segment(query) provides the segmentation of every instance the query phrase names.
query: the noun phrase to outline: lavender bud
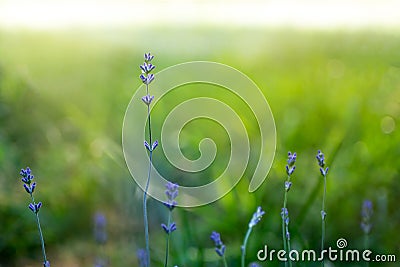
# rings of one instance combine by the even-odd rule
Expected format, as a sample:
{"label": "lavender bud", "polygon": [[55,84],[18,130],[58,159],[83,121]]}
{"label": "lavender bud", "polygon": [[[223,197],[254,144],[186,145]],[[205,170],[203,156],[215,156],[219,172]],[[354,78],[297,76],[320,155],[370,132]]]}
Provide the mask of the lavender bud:
{"label": "lavender bud", "polygon": [[215,250],[217,254],[221,257],[223,257],[225,252],[226,247],[225,246],[222,241],[218,232],[213,231],[210,236],[211,240],[214,242],[215,246]]}
{"label": "lavender bud", "polygon": [[322,150],[318,150],[316,158],[320,167],[323,168],[325,165],[325,159],[324,154],[320,151]]}
{"label": "lavender bud", "polygon": [[147,105],[150,105],[154,98],[154,96],[147,95],[142,97],[142,101]]}
{"label": "lavender bud", "polygon": [[40,202],[36,204],[30,203],[28,207],[29,207],[30,210],[36,214],[38,213],[42,205],[42,203]]}
{"label": "lavender bud", "polygon": [[295,163],[297,157],[297,153],[295,152],[292,154],[289,150],[288,154],[288,158],[287,163],[289,167],[293,166]]}
{"label": "lavender bud", "polygon": [[155,56],[151,55],[150,51],[149,53],[145,53],[144,56],[144,58],[146,62],[150,62],[154,57]]}
{"label": "lavender bud", "polygon": [[154,150],[158,145],[158,141],[156,140],[152,145],[151,149],[152,149],[153,152]]}
{"label": "lavender bud", "polygon": [[31,187],[24,183],[23,185],[27,193],[31,194]]}
{"label": "lavender bud", "polygon": [[225,252],[225,247],[226,249],[225,245],[223,245],[219,248],[215,248],[216,253],[221,257],[223,257]]}
{"label": "lavender bud", "polygon": [[146,150],[151,151],[150,145],[149,145],[147,141],[144,141],[144,146],[148,149]]}
{"label": "lavender bud", "polygon": [[255,226],[261,219],[262,217],[265,213],[261,208],[262,207],[258,207],[255,213],[254,213],[252,218],[249,223],[249,228],[251,228]]}
{"label": "lavender bud", "polygon": [[286,181],[285,182],[285,190],[288,192],[290,189],[292,185],[292,182]]}
{"label": "lavender bud", "polygon": [[50,267],[50,263],[51,262],[48,261],[44,262],[44,267]]}
{"label": "lavender bud", "polygon": [[175,200],[178,195],[179,191],[178,190],[179,185],[169,182],[167,182],[166,186],[165,184],[166,189],[165,193],[167,197],[167,202],[164,202],[164,205],[170,209],[172,211],[177,204],[177,203]]}
{"label": "lavender bud", "polygon": [[214,242],[216,247],[218,246],[222,246],[223,244],[220,238],[220,234],[217,232],[213,231],[211,235],[210,236],[211,240]]}
{"label": "lavender bud", "polygon": [[325,220],[325,218],[327,214],[325,211],[321,211],[321,216],[322,220]]}

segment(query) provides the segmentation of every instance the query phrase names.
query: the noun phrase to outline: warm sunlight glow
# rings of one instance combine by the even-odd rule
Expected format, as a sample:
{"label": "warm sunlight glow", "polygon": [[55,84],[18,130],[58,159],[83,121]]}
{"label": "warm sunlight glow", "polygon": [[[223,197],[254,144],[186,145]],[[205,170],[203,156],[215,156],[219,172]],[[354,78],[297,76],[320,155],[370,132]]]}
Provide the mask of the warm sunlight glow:
{"label": "warm sunlight glow", "polygon": [[105,27],[160,24],[179,25],[222,25],[227,26],[231,25],[258,26],[285,26],[322,28],[345,27],[367,27],[371,26],[394,27],[400,27],[400,21],[398,13],[400,9],[400,1],[390,0],[360,0],[346,1],[340,0],[336,1],[330,0],[325,1],[307,0],[283,0],[259,1],[255,0],[243,1],[211,1],[207,0],[201,1],[188,0],[162,1],[157,0],[139,1],[106,0],[100,1],[87,0],[77,1],[53,0],[37,1],[12,0],[0,2],[0,27],[21,27],[45,29],[72,27]]}

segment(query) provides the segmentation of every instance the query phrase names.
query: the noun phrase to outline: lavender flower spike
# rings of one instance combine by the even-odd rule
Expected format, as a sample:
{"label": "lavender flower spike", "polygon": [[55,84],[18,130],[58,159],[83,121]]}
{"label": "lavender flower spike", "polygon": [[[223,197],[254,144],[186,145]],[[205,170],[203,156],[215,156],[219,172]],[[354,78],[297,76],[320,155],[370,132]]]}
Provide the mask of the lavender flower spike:
{"label": "lavender flower spike", "polygon": [[31,169],[28,167],[25,169],[21,169],[20,174],[22,182],[24,183],[23,186],[25,190],[30,196],[32,202],[29,204],[28,208],[35,214],[38,231],[41,244],[42,251],[43,257],[43,266],[46,267],[50,267],[50,263],[47,259],[45,249],[45,245],[43,236],[40,223],[39,216],[38,212],[42,206],[42,202],[40,202],[36,203],[33,194],[36,187],[36,182],[31,183],[34,178],[34,174],[33,176]]}
{"label": "lavender flower spike", "polygon": [[215,248],[216,253],[221,257],[224,263],[224,266],[226,267],[227,265],[225,257],[225,253],[226,247],[223,243],[218,232],[213,231],[210,236],[210,239],[214,242]]}
{"label": "lavender flower spike", "polygon": [[364,200],[361,211],[361,227],[365,234],[369,234],[372,228],[371,220],[373,213],[373,205],[371,201],[369,200]]}

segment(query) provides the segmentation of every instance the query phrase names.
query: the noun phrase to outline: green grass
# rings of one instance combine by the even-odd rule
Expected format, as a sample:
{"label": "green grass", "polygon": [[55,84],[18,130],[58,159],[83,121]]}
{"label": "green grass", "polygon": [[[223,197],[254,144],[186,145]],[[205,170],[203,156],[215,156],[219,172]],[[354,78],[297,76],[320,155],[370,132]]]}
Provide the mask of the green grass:
{"label": "green grass", "polygon": [[[298,31],[290,29],[218,29],[189,27],[181,29],[164,29],[45,32],[1,31],[0,37],[0,264],[10,265],[18,259],[39,260],[40,254],[33,218],[26,207],[28,201],[18,178],[19,168],[30,166],[37,178],[38,186],[36,195],[44,204],[41,213],[41,220],[52,266],[62,266],[75,261],[89,266],[94,255],[92,231],[92,215],[98,210],[105,211],[109,220],[109,240],[106,250],[114,266],[137,265],[132,251],[144,246],[141,206],[141,193],[126,169],[121,148],[121,132],[124,113],[131,97],[140,84],[138,68],[144,52],[151,51],[158,71],[175,64],[195,60],[217,61],[235,67],[247,75],[261,88],[271,107],[277,126],[277,154],[268,179],[256,193],[250,195],[247,190],[251,167],[246,172],[246,176],[232,192],[216,203],[195,209],[177,209],[174,215],[178,228],[172,238],[170,262],[183,266],[216,266],[218,260],[208,236],[212,230],[219,231],[227,247],[228,266],[240,266],[240,245],[253,211],[259,204],[267,212],[248,244],[247,263],[256,259],[256,253],[265,243],[276,249],[281,249],[280,214],[287,150],[296,151],[298,156],[289,202],[290,209],[292,248],[318,248],[320,220],[321,180],[315,158],[317,149],[323,149],[330,169],[327,184],[326,244],[334,245],[338,238],[345,237],[352,247],[362,247],[363,235],[359,226],[362,200],[369,197],[375,204],[374,224],[370,241],[374,250],[381,253],[400,253],[398,232],[400,217],[397,200],[400,189],[400,136],[399,129],[400,107],[400,40],[398,33],[369,31]],[[150,201],[149,210],[152,256],[156,264],[162,264],[164,237],[160,223],[166,220],[166,210],[158,202]],[[201,127],[188,126],[182,135],[189,148],[187,157],[197,157],[197,141],[204,135],[209,135],[210,122],[204,122]],[[221,156],[207,174],[218,173],[227,161]],[[173,169],[155,155],[156,162],[166,173],[173,174]],[[171,102],[194,95],[182,89],[180,98],[169,97]],[[157,112],[161,113],[173,103],[166,102]],[[155,133],[162,121],[154,117]],[[231,96],[217,93],[216,97],[231,100]],[[248,111],[237,102],[237,106],[247,117]],[[225,135],[217,127],[219,142]],[[390,131],[393,121],[396,127]]]}

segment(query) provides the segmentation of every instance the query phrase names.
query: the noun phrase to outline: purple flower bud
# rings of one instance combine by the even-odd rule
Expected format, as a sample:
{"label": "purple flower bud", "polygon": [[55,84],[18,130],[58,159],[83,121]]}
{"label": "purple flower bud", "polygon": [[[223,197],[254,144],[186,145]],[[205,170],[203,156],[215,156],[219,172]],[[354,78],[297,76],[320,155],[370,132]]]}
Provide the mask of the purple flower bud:
{"label": "purple flower bud", "polygon": [[23,185],[27,193],[31,194],[31,187],[24,183]]}
{"label": "purple flower bud", "polygon": [[321,166],[320,171],[322,176],[326,176],[328,172],[329,168],[328,167],[324,170]]}
{"label": "purple flower bud", "polygon": [[225,245],[223,245],[219,248],[215,248],[216,253],[221,257],[223,257],[225,252],[225,247],[226,249]]}
{"label": "purple flower bud", "polygon": [[319,166],[323,168],[325,165],[325,159],[324,154],[320,151],[322,150],[318,150],[316,158],[318,162]]}
{"label": "purple flower bud", "polygon": [[255,226],[261,219],[262,217],[265,213],[261,208],[262,207],[258,207],[255,213],[254,213],[252,218],[249,223],[249,228],[251,228]]}
{"label": "purple flower bud", "polygon": [[36,204],[32,203],[30,203],[28,207],[29,207],[30,210],[36,214],[38,213],[42,205],[42,203],[40,202]]}
{"label": "purple flower bud", "polygon": [[285,182],[285,190],[288,191],[289,191],[292,185],[292,182],[286,181]]}
{"label": "purple flower bud", "polygon": [[297,157],[297,153],[295,152],[292,154],[289,150],[288,154],[288,158],[287,163],[289,167],[293,166],[295,163]]}
{"label": "purple flower bud", "polygon": [[297,166],[289,167],[287,164],[286,166],[286,172],[288,176],[292,175],[296,167]]}
{"label": "purple flower bud", "polygon": [[154,151],[154,150],[158,145],[158,141],[156,140],[152,145],[152,149],[151,147],[152,151]]}
{"label": "purple flower bud", "polygon": [[145,62],[143,65],[140,65],[140,69],[142,70],[142,73],[147,74],[151,72],[155,67],[155,66],[150,63]]}
{"label": "purple flower bud", "polygon": [[34,182],[31,186],[31,193],[33,193],[36,186],[36,182]]}
{"label": "purple flower bud", "polygon": [[50,267],[50,263],[51,262],[48,261],[44,262],[44,267]]}
{"label": "purple flower bud", "polygon": [[327,214],[325,211],[321,211],[321,216],[322,220],[325,220],[325,218]]}
{"label": "purple flower bud", "polygon": [[225,246],[222,241],[218,232],[213,231],[210,236],[211,240],[214,242],[215,246],[215,250],[217,254],[221,257],[223,257],[225,252]]}
{"label": "purple flower bud", "polygon": [[284,221],[287,216],[288,218],[288,212],[287,208],[282,208],[281,211],[281,217]]}
{"label": "purple flower bud", "polygon": [[149,145],[147,141],[144,141],[144,146],[148,149],[146,150],[151,151],[150,145]]}
{"label": "purple flower bud", "polygon": [[147,95],[142,97],[142,101],[147,105],[150,105],[154,98],[154,96]]}
{"label": "purple flower bud", "polygon": [[168,226],[162,223],[161,225],[164,230],[167,233],[165,234],[169,234],[171,233],[177,229],[176,225],[174,222]]}
{"label": "purple flower bud", "polygon": [[164,205],[168,207],[171,210],[173,210],[177,203],[175,200],[178,195],[179,192],[178,187],[180,187],[176,184],[169,182],[167,182],[166,186],[165,184],[166,189],[165,193],[167,197],[167,202],[164,202]]}
{"label": "purple flower bud", "polygon": [[144,56],[144,58],[146,62],[150,62],[154,57],[155,56],[151,55],[150,51],[149,53],[145,53]]}
{"label": "purple flower bud", "polygon": [[35,177],[31,174],[31,170],[28,166],[26,169],[21,169],[20,174],[22,177],[22,179],[21,179],[24,183],[29,185],[34,178]]}

